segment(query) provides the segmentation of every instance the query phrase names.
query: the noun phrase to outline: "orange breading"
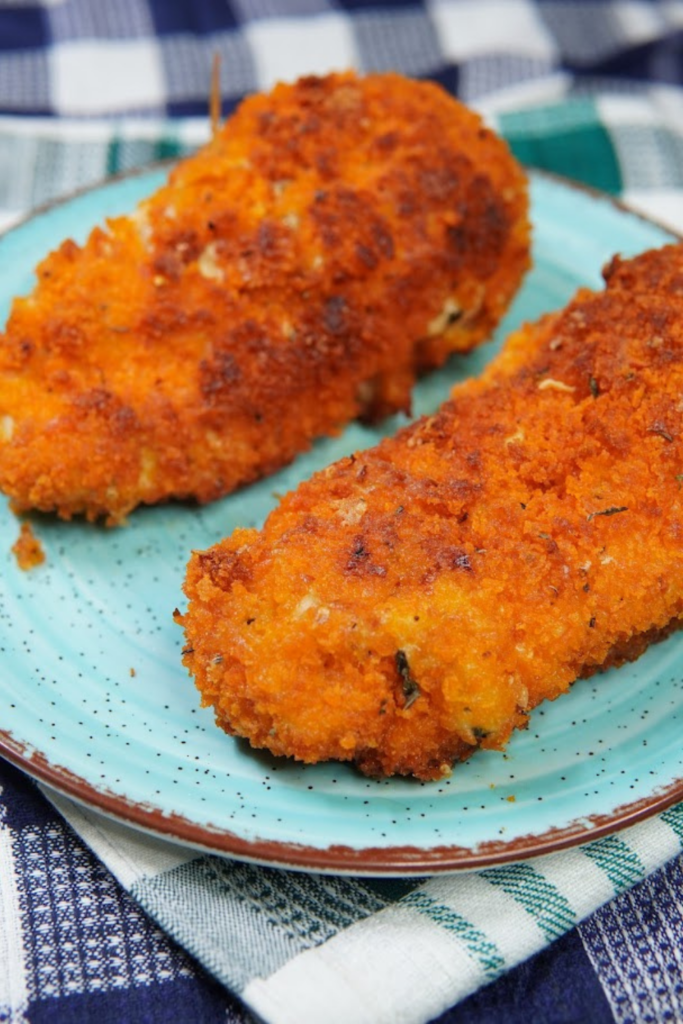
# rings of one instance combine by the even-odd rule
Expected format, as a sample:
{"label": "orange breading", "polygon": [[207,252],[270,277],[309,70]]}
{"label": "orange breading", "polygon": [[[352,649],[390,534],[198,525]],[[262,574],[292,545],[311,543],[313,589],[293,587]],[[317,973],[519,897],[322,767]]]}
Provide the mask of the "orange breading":
{"label": "orange breading", "polygon": [[90,235],[83,248],[68,240],[39,266],[35,292],[15,301],[0,348],[0,484],[18,511],[30,507],[118,523],[138,504],[183,497],[208,502],[285,464],[320,435],[333,433],[358,414],[377,416],[408,407],[415,373],[442,362],[451,351],[469,349],[490,334],[517,288],[530,258],[526,178],[506,147],[478,118],[437,86],[386,73],[359,78],[349,73],[306,79],[248,99],[206,147],[177,166],[167,184],[129,216],[113,219]]}
{"label": "orange breading", "polygon": [[45,562],[45,553],[40,541],[33,532],[31,524],[23,521],[20,528],[20,534],[11,549],[20,568],[25,571],[30,570]]}
{"label": "orange breading", "polygon": [[271,751],[311,762],[327,759],[354,760],[365,773],[438,778],[478,747],[501,749],[536,704],[566,692],[576,678],[640,655],[648,643],[680,625],[683,603],[683,247],[669,247],[607,268],[605,292],[580,291],[567,308],[515,333],[480,378],[458,386],[441,410],[371,450],[336,463],[286,497],[260,531],[240,530],[208,551],[193,554],[187,571],[184,661],[221,727]]}

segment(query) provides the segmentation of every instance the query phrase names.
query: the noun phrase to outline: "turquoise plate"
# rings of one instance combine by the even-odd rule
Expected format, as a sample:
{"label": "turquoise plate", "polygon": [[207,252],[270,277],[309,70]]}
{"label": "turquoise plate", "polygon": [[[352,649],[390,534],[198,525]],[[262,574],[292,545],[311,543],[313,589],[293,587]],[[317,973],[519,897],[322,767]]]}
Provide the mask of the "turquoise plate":
{"label": "turquoise plate", "polygon": [[[0,682],[0,752],[31,774],[72,797],[136,827],[213,852],[293,868],[365,874],[420,874],[481,866],[548,852],[613,831],[683,798],[683,637],[674,637],[652,649],[634,665],[576,684],[571,694],[534,712],[529,730],[514,737],[506,753],[478,753],[447,781],[425,784],[410,780],[368,780],[346,765],[303,766],[256,752],[217,729],[180,662],[182,634],[171,618],[174,607],[183,605],[181,586],[189,550],[210,545],[239,525],[259,525],[282,493],[321,466],[398,428],[398,417],[373,430],[354,424],[340,438],[324,441],[279,474],[202,510],[178,505],[137,511],[124,529],[112,530],[38,516],[31,521],[48,557],[44,565],[22,572],[10,552],[20,525],[4,503],[0,508],[2,672]],[[664,229],[620,208],[610,200],[550,178],[534,176],[532,185],[535,265],[495,341],[419,384],[414,411],[433,411],[456,380],[479,371],[512,326],[565,303],[578,285],[600,285],[600,268],[614,252],[629,255],[672,239]],[[110,183],[40,213],[0,239],[2,317],[6,317],[12,295],[30,290],[36,261],[69,234],[82,241],[90,227],[108,215],[125,212],[160,183],[165,171],[156,170]]]}

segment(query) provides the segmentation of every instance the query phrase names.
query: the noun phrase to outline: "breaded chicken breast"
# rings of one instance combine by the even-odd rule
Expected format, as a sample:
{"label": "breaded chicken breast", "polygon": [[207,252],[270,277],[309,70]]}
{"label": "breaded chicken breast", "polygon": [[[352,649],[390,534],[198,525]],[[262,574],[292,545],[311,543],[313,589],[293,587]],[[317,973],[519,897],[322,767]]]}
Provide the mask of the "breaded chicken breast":
{"label": "breaded chicken breast", "polygon": [[210,501],[287,463],[318,436],[333,433],[358,414],[373,417],[408,408],[415,373],[443,362],[450,352],[469,349],[489,335],[517,289],[530,257],[526,179],[505,145],[476,116],[435,85],[388,74],[359,78],[350,73],[303,80],[248,99],[202,150],[174,168],[166,185],[128,215],[95,229],[82,247],[68,240],[38,267],[35,291],[15,301],[0,346],[0,485],[18,511],[31,508],[117,523],[136,505],[174,498]]}
{"label": "breaded chicken breast", "polygon": [[604,292],[580,291],[566,308],[516,332],[480,378],[459,385],[441,410],[367,452],[339,461],[287,496],[260,530],[239,530],[214,548],[193,554],[187,571],[184,661],[219,726],[259,747],[308,762],[350,759],[369,775],[411,774],[426,780],[442,776],[479,747],[501,749],[537,704],[566,692],[576,678],[636,657],[653,641],[680,625],[683,608],[683,247],[670,247],[608,266]]}

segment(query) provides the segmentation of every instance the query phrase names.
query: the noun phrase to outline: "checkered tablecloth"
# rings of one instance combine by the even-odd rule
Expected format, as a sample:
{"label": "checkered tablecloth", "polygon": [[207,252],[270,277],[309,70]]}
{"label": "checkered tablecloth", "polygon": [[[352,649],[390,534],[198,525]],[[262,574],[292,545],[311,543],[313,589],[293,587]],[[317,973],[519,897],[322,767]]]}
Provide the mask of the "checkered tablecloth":
{"label": "checkered tablecloth", "polygon": [[[12,766],[0,763],[0,1022],[248,1021],[255,1012],[274,1024],[390,1024],[438,1020],[443,1024],[683,1021],[683,812],[676,808],[629,831],[572,852],[455,878],[380,881],[314,876],[240,864],[148,839],[44,792]],[[361,70],[392,69],[435,79],[485,112],[523,162],[586,181],[683,230],[683,2],[561,2],[550,0],[223,0],[0,0],[0,221],[6,226],[39,204],[121,170],[191,150],[208,135],[207,102],[212,56],[219,53],[225,113],[246,92],[270,86],[276,79],[352,66]]]}

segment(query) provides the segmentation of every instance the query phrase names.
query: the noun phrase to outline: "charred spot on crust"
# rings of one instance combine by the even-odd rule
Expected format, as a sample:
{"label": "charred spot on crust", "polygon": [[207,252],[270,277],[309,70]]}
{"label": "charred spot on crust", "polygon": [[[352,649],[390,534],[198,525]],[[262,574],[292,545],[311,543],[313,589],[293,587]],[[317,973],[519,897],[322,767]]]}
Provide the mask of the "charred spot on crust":
{"label": "charred spot on crust", "polygon": [[346,329],[346,314],[347,304],[346,300],[343,296],[335,295],[328,298],[324,305],[323,314],[323,325],[328,332],[334,335],[342,334]]}
{"label": "charred spot on crust", "polygon": [[210,405],[224,401],[228,398],[235,384],[241,378],[241,371],[234,357],[229,352],[215,352],[211,358],[202,360],[199,367],[199,386],[201,394],[205,402]]}
{"label": "charred spot on crust", "polygon": [[234,582],[248,582],[252,576],[249,570],[240,559],[238,554],[233,551],[220,551],[213,548],[207,551],[198,553],[197,557],[202,575],[207,576],[216,587],[229,593]]}
{"label": "charred spot on crust", "polygon": [[375,563],[372,559],[371,553],[367,546],[367,542],[363,536],[358,535],[353,539],[350,552],[347,555],[344,567],[345,572],[354,575],[386,576],[387,571],[385,566]]}
{"label": "charred spot on crust", "polygon": [[[318,190],[315,194],[309,211],[310,217],[325,250],[341,254],[354,250],[367,266],[376,266],[380,259],[392,260],[395,254],[395,242],[389,222],[378,213],[368,195],[344,185],[338,185],[325,190]],[[349,225],[353,225],[353,231],[349,233]]]}
{"label": "charred spot on crust", "polygon": [[374,139],[374,147],[379,151],[383,153],[390,153],[394,151],[399,143],[400,139],[400,136],[396,129],[379,135]]}
{"label": "charred spot on crust", "polygon": [[73,407],[78,410],[80,414],[92,414],[99,418],[111,436],[118,437],[126,437],[139,428],[139,419],[134,409],[130,406],[123,403],[119,398],[106,388],[91,388],[76,395],[72,401]]}
{"label": "charred spot on crust", "polygon": [[62,320],[54,319],[48,325],[48,341],[51,349],[63,355],[74,355],[81,350],[86,343],[86,333],[79,325]]}
{"label": "charred spot on crust", "polygon": [[183,259],[177,253],[172,250],[167,250],[159,254],[155,259],[153,263],[153,270],[155,275],[159,275],[168,280],[173,281],[179,281],[183,267]]}
{"label": "charred spot on crust", "polygon": [[76,395],[73,401],[74,405],[83,410],[103,411],[111,409],[116,402],[115,396],[108,390],[104,388],[93,388]]}
{"label": "charred spot on crust", "polygon": [[355,252],[359,259],[368,270],[372,270],[376,268],[379,262],[379,259],[376,253],[369,247],[361,243],[356,243]]}
{"label": "charred spot on crust", "polygon": [[370,558],[370,554],[366,547],[362,537],[358,536],[353,539],[351,550],[346,561],[345,568],[347,572],[356,573],[362,570],[363,566]]}
{"label": "charred spot on crust", "polygon": [[426,539],[421,544],[424,554],[425,570],[421,578],[424,586],[434,582],[434,580],[446,573],[454,572],[475,573],[470,554],[464,547],[447,543],[441,538],[435,537]]}
{"label": "charred spot on crust", "polygon": [[449,261],[459,268],[466,263],[471,268],[475,268],[477,274],[486,277],[496,269],[501,253],[504,249],[511,229],[509,213],[488,178],[478,175],[469,183],[466,199],[457,205],[461,218],[458,223],[447,227],[446,234],[449,245]]}
{"label": "charred spot on crust", "polygon": [[365,559],[369,557],[369,552],[365,548],[362,540],[358,540],[355,544],[353,552],[351,557],[355,559]]}
{"label": "charred spot on crust", "polygon": [[22,338],[17,347],[22,361],[28,361],[35,351],[35,342],[29,338]]}

